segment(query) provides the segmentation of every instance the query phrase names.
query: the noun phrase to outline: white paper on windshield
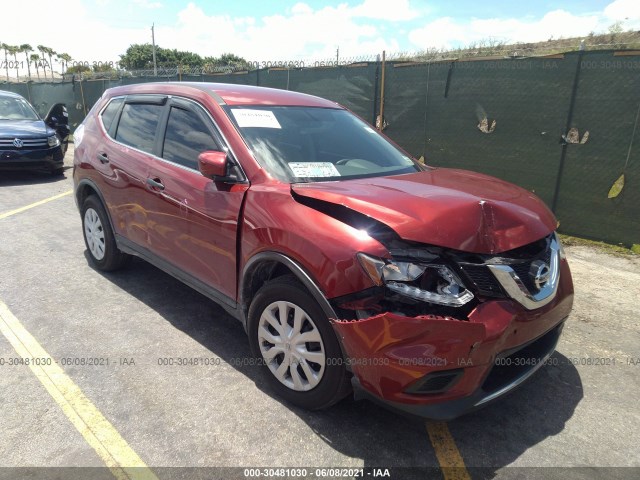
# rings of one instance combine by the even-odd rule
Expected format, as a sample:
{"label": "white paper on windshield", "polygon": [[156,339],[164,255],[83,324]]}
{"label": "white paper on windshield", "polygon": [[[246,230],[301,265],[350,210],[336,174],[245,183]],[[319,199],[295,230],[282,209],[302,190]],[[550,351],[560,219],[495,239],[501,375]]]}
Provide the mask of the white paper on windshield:
{"label": "white paper on windshield", "polygon": [[288,165],[296,177],[329,177],[340,176],[340,174],[336,168],[335,165],[329,162],[290,162]]}
{"label": "white paper on windshield", "polygon": [[231,111],[234,116],[237,123],[240,128],[250,127],[267,128],[273,128],[280,129],[281,126],[272,111],[252,109],[231,109]]}

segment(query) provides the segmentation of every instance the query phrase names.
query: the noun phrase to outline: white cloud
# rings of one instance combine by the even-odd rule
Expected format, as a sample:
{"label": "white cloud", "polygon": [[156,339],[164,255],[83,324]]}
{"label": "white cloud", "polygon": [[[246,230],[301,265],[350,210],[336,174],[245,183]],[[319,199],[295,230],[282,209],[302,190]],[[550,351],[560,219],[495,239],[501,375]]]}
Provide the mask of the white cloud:
{"label": "white cloud", "polygon": [[157,28],[157,40],[160,45],[170,45],[175,48],[193,51],[203,55],[218,55],[224,52],[232,52],[251,60],[263,61],[290,60],[306,57],[335,57],[336,50],[339,46],[341,56],[353,56],[388,50],[398,50],[399,44],[396,39],[383,37],[375,26],[356,20],[372,14],[361,8],[367,5],[366,1],[359,6],[350,7],[346,4],[322,7],[316,10],[302,2],[295,4],[288,13],[266,16],[260,19],[246,18],[240,22],[225,15],[208,15],[194,3],[189,3],[178,15],[178,21],[175,27]]}
{"label": "white cloud", "polygon": [[624,20],[628,18],[636,20],[640,18],[640,3],[636,0],[616,0],[604,9],[604,15],[613,20]]}
{"label": "white cloud", "polygon": [[448,48],[457,43],[464,44],[468,43],[469,33],[463,26],[458,24],[450,17],[443,17],[432,21],[423,27],[409,31],[409,39],[413,44],[422,49],[435,48]]}
{"label": "white cloud", "polygon": [[586,34],[598,28],[598,16],[577,16],[563,10],[556,10],[548,13],[539,20],[530,22],[515,20],[475,20],[471,22],[471,28],[473,32],[503,39],[509,41],[532,42],[549,39],[551,37],[557,38],[561,36],[567,38]]}
{"label": "white cloud", "polygon": [[133,0],[133,4],[137,5],[139,7],[146,9],[158,9],[163,7],[162,3],[149,0]]}
{"label": "white cloud", "polygon": [[386,0],[365,0],[362,4],[356,6],[352,10],[353,16],[368,18],[377,19],[395,22],[411,20],[416,18],[420,15],[418,11],[414,10],[410,5],[408,0],[396,0],[392,1]]}
{"label": "white cloud", "polygon": [[291,12],[295,15],[313,14],[313,9],[308,5],[304,3],[300,2],[294,5],[291,9]]}
{"label": "white cloud", "polygon": [[537,20],[503,19],[494,18],[486,19],[474,19],[468,22],[459,22],[447,17],[438,19],[420,28],[412,30],[409,34],[410,41],[419,48],[447,48],[467,45],[474,42],[491,38],[511,42],[533,42],[562,37],[566,38],[584,35],[600,29],[601,19],[597,15],[583,16],[574,15],[564,10],[553,10]]}
{"label": "white cloud", "polygon": [[[149,28],[111,27],[91,15],[82,0],[67,0],[64,9],[51,8],[49,0],[22,0],[19,7],[26,12],[46,12],[46,14],[35,14],[28,17],[28,22],[3,22],[3,27],[0,33],[0,42],[17,45],[28,43],[35,49],[34,53],[39,53],[36,48],[38,44],[50,47],[60,53],[69,53],[75,61],[92,62],[118,61],[118,54],[123,53],[131,43],[142,43],[150,41],[151,33]],[[63,34],[53,34],[52,25],[65,25],[69,27]],[[53,71],[60,72],[61,66],[53,56]],[[18,61],[24,60],[24,54],[18,54]],[[26,67],[21,69],[21,75],[26,74]],[[0,79],[4,74],[4,69],[0,73]],[[9,75],[15,74],[10,70]]]}
{"label": "white cloud", "polygon": [[625,28],[631,28],[636,29],[640,28],[640,2],[637,0],[616,0],[605,8],[603,12],[605,16],[611,23],[615,23],[617,21],[622,21]]}

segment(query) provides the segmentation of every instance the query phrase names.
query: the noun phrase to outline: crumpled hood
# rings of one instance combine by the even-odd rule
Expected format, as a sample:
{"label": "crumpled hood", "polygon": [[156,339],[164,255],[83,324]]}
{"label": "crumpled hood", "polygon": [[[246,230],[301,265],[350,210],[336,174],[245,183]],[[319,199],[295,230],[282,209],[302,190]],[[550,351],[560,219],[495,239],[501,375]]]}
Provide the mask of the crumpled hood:
{"label": "crumpled hood", "polygon": [[340,181],[303,184],[295,184],[291,187],[295,194],[344,206],[384,223],[404,239],[468,252],[491,254],[507,251],[535,241],[554,231],[557,225],[555,217],[538,197],[524,189],[490,176],[463,170],[439,168],[413,174]]}
{"label": "crumpled hood", "polygon": [[48,135],[52,135],[55,133],[52,129],[48,128],[43,120],[37,120],[33,121],[23,120],[18,121],[14,120],[0,120],[0,138],[14,137],[15,138],[41,138]]}

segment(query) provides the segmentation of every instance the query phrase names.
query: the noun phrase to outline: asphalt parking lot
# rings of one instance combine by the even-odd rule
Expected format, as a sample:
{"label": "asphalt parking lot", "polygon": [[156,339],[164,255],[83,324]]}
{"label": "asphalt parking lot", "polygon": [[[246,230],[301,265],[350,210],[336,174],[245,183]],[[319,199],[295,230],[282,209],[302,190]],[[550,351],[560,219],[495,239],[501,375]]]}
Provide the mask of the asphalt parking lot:
{"label": "asphalt parking lot", "polygon": [[[271,394],[257,367],[248,364],[249,350],[242,326],[212,302],[147,263],[136,259],[127,270],[106,275],[88,267],[79,216],[71,193],[72,181],[70,168],[63,179],[28,173],[0,175],[0,319],[5,327],[0,342],[0,478],[18,478],[28,473],[13,467],[43,467],[27,471],[32,478],[66,478],[68,471],[44,467],[104,467],[83,478],[195,478],[197,471],[174,470],[167,467],[305,467],[312,479],[334,467],[390,469],[393,478],[634,478],[640,477],[640,432],[640,322],[636,313],[640,291],[640,257],[614,256],[584,245],[567,248],[576,287],[575,307],[551,362],[516,392],[485,409],[442,425],[400,416],[368,402],[345,401],[324,412],[307,412],[283,403]],[[61,369],[56,378],[39,378],[38,370],[16,362],[23,345],[31,352],[41,347]],[[233,470],[202,470],[210,478],[250,478],[243,469]],[[167,365],[167,359],[204,358],[199,365]],[[108,424],[106,440],[91,429]],[[86,408],[89,417],[75,418],[77,408]],[[65,162],[71,166],[72,145]],[[118,469],[136,464],[139,470]]]}

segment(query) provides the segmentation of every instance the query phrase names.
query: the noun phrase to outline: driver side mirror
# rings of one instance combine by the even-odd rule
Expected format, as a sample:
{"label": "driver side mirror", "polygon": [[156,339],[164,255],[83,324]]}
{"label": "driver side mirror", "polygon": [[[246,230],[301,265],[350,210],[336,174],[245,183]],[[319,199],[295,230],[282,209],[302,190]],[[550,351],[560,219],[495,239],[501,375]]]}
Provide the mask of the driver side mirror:
{"label": "driver side mirror", "polygon": [[199,170],[203,176],[210,178],[216,181],[225,181],[227,177],[228,163],[227,153],[219,151],[206,151],[199,154],[198,161]]}

